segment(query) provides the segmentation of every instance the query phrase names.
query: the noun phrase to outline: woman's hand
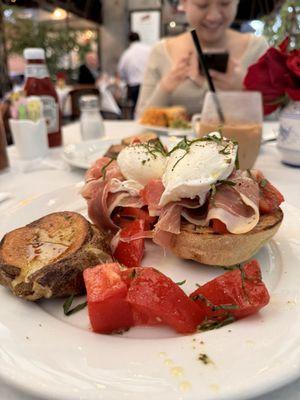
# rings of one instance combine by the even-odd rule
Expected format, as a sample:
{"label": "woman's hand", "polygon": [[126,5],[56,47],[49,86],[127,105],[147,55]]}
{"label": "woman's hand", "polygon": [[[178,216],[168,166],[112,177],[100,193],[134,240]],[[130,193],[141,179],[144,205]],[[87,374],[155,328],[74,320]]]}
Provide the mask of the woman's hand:
{"label": "woman's hand", "polygon": [[243,82],[246,72],[242,67],[239,61],[233,59],[229,59],[228,68],[225,74],[218,71],[213,70],[209,70],[210,74],[217,89],[226,91],[233,90],[243,90]]}
{"label": "woman's hand", "polygon": [[169,72],[161,79],[160,85],[162,89],[170,93],[174,91],[177,87],[189,77],[190,73],[192,52],[190,52],[185,56],[184,56],[177,61],[173,66]]}

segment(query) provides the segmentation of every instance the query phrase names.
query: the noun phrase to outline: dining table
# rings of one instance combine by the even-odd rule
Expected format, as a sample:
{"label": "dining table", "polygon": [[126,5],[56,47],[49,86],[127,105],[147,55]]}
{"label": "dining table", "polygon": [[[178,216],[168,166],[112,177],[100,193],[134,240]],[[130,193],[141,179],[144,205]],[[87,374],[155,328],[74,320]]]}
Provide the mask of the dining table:
{"label": "dining table", "polygon": [[[9,210],[17,205],[24,204],[42,195],[50,192],[81,181],[84,179],[85,170],[71,165],[62,158],[64,147],[52,148],[46,157],[31,162],[22,160],[18,156],[17,149],[13,145],[8,147],[8,152],[10,163],[10,167],[0,173],[0,193],[4,194],[0,199],[0,219]],[[299,208],[300,190],[300,168],[290,166],[282,163],[280,153],[276,145],[276,134],[278,127],[278,122],[265,122],[263,128],[263,138],[259,154],[254,168],[262,170],[266,178],[270,180],[283,194],[286,202],[295,207]],[[143,129],[136,121],[117,121],[105,120],[105,133],[107,138],[118,140],[122,138],[140,133]],[[255,398],[257,400],[280,400],[284,399],[295,400],[300,400],[300,379],[296,379],[281,388]],[[0,399],[7,400],[32,400],[36,398],[5,382],[0,375]],[[80,127],[78,121],[63,127],[63,140],[64,146],[76,145],[81,142]],[[0,306],[5,308],[5,303]]]}

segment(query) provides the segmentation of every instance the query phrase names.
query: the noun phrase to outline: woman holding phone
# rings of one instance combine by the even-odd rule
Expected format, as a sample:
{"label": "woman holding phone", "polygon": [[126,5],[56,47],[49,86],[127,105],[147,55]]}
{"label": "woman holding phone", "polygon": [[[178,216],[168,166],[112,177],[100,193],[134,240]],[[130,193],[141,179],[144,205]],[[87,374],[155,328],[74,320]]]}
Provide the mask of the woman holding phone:
{"label": "woman holding phone", "polygon": [[[227,65],[220,66],[226,70],[225,72],[209,69],[217,90],[243,90],[243,80],[249,66],[255,62],[267,49],[268,45],[265,39],[249,33],[242,33],[229,29],[235,18],[239,1],[235,0],[181,0],[187,20],[191,27],[195,28],[204,52],[210,53],[227,52],[229,56]],[[190,32],[186,32],[175,37],[163,39],[154,46],[149,59],[138,102],[137,114],[140,115],[147,107],[162,107],[176,105],[184,105],[190,115],[200,112],[207,88],[204,76],[200,72],[198,60]]]}

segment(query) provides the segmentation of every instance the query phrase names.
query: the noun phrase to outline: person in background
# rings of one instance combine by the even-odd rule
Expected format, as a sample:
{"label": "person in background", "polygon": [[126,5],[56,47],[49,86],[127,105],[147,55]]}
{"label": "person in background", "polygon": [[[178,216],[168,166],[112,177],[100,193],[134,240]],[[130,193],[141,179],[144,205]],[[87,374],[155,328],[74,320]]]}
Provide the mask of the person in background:
{"label": "person in background", "polygon": [[92,51],[89,52],[85,54],[85,63],[80,66],[79,68],[78,83],[81,84],[95,84],[99,77],[100,76],[99,61],[96,53]]}
{"label": "person in background", "polygon": [[130,45],[124,52],[121,57],[118,66],[118,71],[121,79],[125,81],[127,85],[128,91],[128,99],[132,101],[134,109],[135,108],[139,94],[140,86],[142,82],[149,55],[150,55],[151,48],[147,45],[141,42],[139,34],[135,32],[130,32],[128,38]]}
{"label": "person in background", "polygon": [[[141,115],[144,109],[153,106],[161,107],[175,105],[184,105],[190,115],[201,111],[205,94],[208,89],[204,76],[200,73],[197,56],[190,32],[186,32],[175,37],[167,38],[160,41],[155,45],[150,55],[137,107],[137,115]],[[268,45],[264,37],[258,37],[251,33],[242,33],[229,29],[235,18],[239,1],[235,0],[181,0],[188,21],[191,27],[195,28],[204,51],[225,50],[229,52],[229,60],[226,73],[211,70],[210,72],[217,90],[243,90],[243,80],[246,74],[248,66],[254,63],[267,49]]]}

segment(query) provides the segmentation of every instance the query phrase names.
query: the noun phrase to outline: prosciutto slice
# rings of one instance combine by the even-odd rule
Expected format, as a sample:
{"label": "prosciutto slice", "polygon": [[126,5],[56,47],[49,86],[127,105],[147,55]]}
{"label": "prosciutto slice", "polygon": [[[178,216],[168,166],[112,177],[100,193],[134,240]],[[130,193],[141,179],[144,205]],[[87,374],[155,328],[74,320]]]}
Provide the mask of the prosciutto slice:
{"label": "prosciutto slice", "polygon": [[155,180],[150,180],[145,187],[141,190],[140,194],[143,199],[145,203],[148,207],[148,211],[150,216],[159,216],[161,212],[162,207],[159,204],[161,196],[165,189],[164,187],[161,179],[153,179]]}
{"label": "prosciutto slice", "polygon": [[113,178],[115,178],[124,179],[122,175],[119,167],[116,161],[110,158],[106,157],[103,157],[99,159],[90,167],[85,176],[85,181],[88,182],[93,180],[97,180],[103,176],[103,173],[105,173],[106,179],[109,180]]}
{"label": "prosciutto slice", "polygon": [[[211,219],[217,219],[223,222],[226,226],[229,232],[235,234],[240,234],[248,232],[256,226],[259,220],[259,188],[257,182],[250,177],[249,177],[247,172],[238,170],[231,175],[228,180],[234,184],[234,186],[225,183],[218,186],[216,193],[210,200],[206,219],[198,221],[199,225],[207,226]],[[189,220],[187,216],[185,217]]]}
{"label": "prosciutto slice", "polygon": [[86,183],[81,192],[82,196],[88,201],[88,214],[93,223],[101,229],[115,232],[120,228],[111,220],[111,215],[116,207],[132,207],[139,208],[143,207],[144,203],[140,195],[140,191],[143,187],[139,183],[131,180],[125,180],[116,161],[103,156],[101,159],[97,160],[93,166],[87,172],[86,177]]}

